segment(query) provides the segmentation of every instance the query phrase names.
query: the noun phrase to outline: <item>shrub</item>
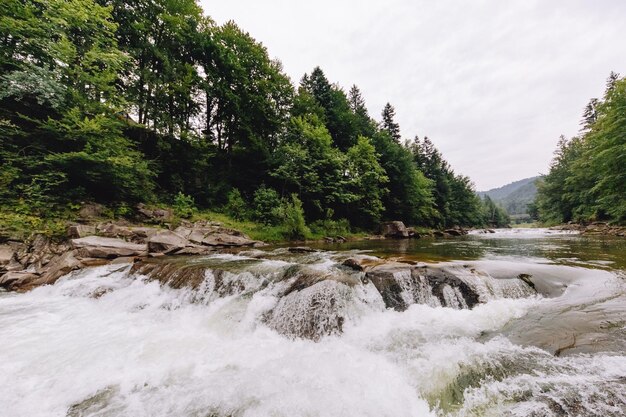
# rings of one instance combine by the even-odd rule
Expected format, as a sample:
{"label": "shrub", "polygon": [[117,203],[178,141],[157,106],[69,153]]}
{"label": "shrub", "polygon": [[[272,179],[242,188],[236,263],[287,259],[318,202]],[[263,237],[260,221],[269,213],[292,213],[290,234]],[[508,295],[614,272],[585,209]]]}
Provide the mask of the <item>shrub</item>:
{"label": "shrub", "polygon": [[302,203],[296,194],[291,194],[291,202],[286,202],[284,210],[284,221],[285,237],[289,239],[305,239],[310,234],[310,230],[306,225]]}
{"label": "shrub", "polygon": [[344,236],[350,233],[350,224],[348,220],[346,219],[333,220],[327,219],[325,220],[320,220],[316,221],[311,224],[311,230],[315,235],[334,236]]}
{"label": "shrub", "polygon": [[284,212],[279,194],[273,189],[262,186],[255,191],[253,199],[252,218],[256,221],[268,225],[275,225],[280,224],[284,217]]}
{"label": "shrub", "polygon": [[247,206],[238,189],[234,188],[228,193],[227,198],[227,202],[225,208],[225,212],[235,220],[245,220],[247,216]]}
{"label": "shrub", "polygon": [[196,209],[194,200],[191,196],[178,192],[174,199],[173,207],[175,214],[182,218],[190,218],[194,213]]}

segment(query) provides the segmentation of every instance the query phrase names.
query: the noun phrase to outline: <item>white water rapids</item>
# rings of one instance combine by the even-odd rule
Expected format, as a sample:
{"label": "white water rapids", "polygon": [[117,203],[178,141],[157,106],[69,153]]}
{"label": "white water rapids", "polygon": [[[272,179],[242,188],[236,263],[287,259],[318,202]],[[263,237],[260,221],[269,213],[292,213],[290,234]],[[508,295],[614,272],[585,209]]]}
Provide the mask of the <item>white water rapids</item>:
{"label": "white water rapids", "polygon": [[[318,341],[286,337],[267,326],[264,317],[280,303],[269,285],[263,290],[200,300],[188,289],[173,289],[156,281],[127,273],[131,266],[111,265],[82,270],[58,281],[55,285],[41,287],[24,294],[0,293],[0,415],[6,417],[69,416],[187,416],[207,417],[298,416],[412,417],[421,416],[625,416],[626,394],[626,357],[624,352],[583,353],[559,357],[537,347],[515,344],[499,331],[533,313],[558,306],[567,294],[552,299],[536,296],[514,299],[494,299],[470,309],[456,309],[412,303],[406,311],[387,310],[368,284],[351,288],[362,302],[346,307],[351,311],[340,335],[329,335]],[[269,280],[276,269],[289,267],[290,260],[266,260],[256,264],[256,271],[265,270]],[[616,276],[608,272],[594,271],[611,294],[624,289]],[[314,268],[327,269],[332,264],[327,255],[311,263]]]}

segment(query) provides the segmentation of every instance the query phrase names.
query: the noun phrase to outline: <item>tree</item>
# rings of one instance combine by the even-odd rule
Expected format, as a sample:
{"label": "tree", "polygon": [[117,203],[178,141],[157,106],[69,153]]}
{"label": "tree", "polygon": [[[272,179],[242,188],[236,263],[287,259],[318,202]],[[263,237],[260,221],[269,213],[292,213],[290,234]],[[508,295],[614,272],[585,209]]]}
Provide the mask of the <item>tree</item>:
{"label": "tree", "polygon": [[399,143],[401,139],[400,129],[399,124],[395,122],[395,110],[393,106],[389,103],[387,103],[384,108],[382,112],[382,129],[386,131],[395,141]]}
{"label": "tree", "polygon": [[377,225],[382,215],[384,208],[382,199],[389,191],[384,187],[389,181],[384,170],[379,163],[375,148],[367,138],[360,136],[356,144],[347,151],[347,167],[346,174],[348,178],[347,190],[353,197],[348,205],[349,216],[357,226],[371,228]]}

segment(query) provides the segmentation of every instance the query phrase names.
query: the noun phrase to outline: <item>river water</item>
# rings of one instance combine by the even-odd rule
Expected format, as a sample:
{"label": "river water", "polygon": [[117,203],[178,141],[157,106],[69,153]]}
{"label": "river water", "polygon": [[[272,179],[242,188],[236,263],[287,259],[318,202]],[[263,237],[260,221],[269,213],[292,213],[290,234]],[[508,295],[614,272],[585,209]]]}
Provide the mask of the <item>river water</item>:
{"label": "river water", "polygon": [[[167,269],[171,285],[129,265],[110,265],[83,270],[24,294],[0,293],[0,416],[192,416],[197,417],[290,416],[625,416],[626,408],[626,240],[584,236],[541,229],[513,229],[449,239],[425,239],[406,241],[369,241],[317,246],[315,252],[293,253],[284,248],[172,260]],[[364,274],[340,265],[346,258],[356,258],[375,264],[399,262],[444,269],[478,293],[478,303],[470,309],[457,288],[444,286],[439,300],[426,282],[397,271],[390,275],[398,282],[400,305],[393,305]],[[176,268],[194,273],[178,274]]]}

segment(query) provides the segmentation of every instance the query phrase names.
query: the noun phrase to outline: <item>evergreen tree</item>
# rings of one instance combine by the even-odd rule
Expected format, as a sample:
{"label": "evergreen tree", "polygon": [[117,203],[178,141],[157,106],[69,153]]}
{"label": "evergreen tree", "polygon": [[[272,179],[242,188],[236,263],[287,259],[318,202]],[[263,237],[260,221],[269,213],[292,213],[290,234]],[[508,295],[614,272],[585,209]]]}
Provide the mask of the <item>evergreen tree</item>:
{"label": "evergreen tree", "polygon": [[395,110],[393,106],[389,103],[387,103],[384,108],[382,112],[382,129],[386,131],[395,141],[399,143],[401,139],[400,129],[399,124],[395,122]]}

